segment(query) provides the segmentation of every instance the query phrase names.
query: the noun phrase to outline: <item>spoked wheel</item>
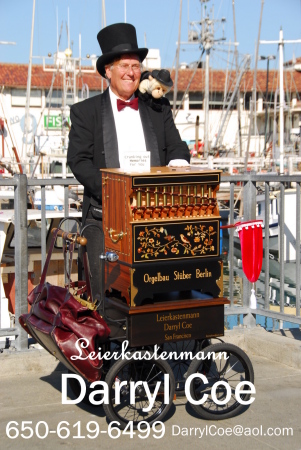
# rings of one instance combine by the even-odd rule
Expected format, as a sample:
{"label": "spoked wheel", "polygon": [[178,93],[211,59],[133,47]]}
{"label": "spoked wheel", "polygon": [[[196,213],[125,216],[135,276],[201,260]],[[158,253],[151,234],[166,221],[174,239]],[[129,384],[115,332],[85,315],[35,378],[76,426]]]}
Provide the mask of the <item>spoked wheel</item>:
{"label": "spoked wheel", "polygon": [[[198,415],[204,419],[223,420],[238,415],[246,406],[241,403],[240,399],[245,402],[250,398],[251,393],[241,393],[240,396],[235,396],[235,390],[238,383],[246,381],[254,383],[254,373],[252,364],[246,353],[236,346],[228,343],[221,343],[209,346],[204,351],[203,360],[194,359],[189,368],[187,374],[187,378],[193,374],[202,374],[207,378],[208,384],[203,381],[200,377],[196,377],[191,381],[189,391],[193,400],[199,402],[206,395],[208,396],[202,404],[190,404]],[[215,383],[221,381],[225,382],[225,385],[221,384],[217,386],[215,394],[212,388]],[[250,386],[242,384],[240,391],[250,391]]]}
{"label": "spoked wheel", "polygon": [[[142,350],[131,353],[139,354],[139,358],[120,359],[112,366],[107,375],[105,380],[108,386],[109,394],[109,403],[104,405],[104,410],[109,420],[119,422],[120,428],[124,429],[129,421],[133,421],[133,427],[136,429],[140,421],[145,421],[151,424],[156,421],[163,419],[171,407],[173,401],[175,389],[175,383],[173,374],[169,365],[166,361],[159,359],[150,359],[154,354],[149,351]],[[148,398],[147,394],[155,397],[153,403]],[[168,375],[167,380],[167,384],[164,385],[164,374]],[[137,383],[139,381],[146,382],[146,384],[138,384],[133,387],[133,383]],[[169,387],[169,396],[165,400],[166,393]],[[131,388],[133,398],[131,403]],[[120,391],[120,397],[118,400],[118,391]]]}
{"label": "spoked wheel", "polygon": [[185,383],[187,375],[188,369],[193,359],[193,356],[207,346],[210,345],[210,340],[205,339],[203,340],[192,340],[172,342],[167,342],[161,345],[162,351],[173,357],[167,359],[167,360],[173,372],[175,380],[175,387],[176,395],[180,397],[185,395]]}

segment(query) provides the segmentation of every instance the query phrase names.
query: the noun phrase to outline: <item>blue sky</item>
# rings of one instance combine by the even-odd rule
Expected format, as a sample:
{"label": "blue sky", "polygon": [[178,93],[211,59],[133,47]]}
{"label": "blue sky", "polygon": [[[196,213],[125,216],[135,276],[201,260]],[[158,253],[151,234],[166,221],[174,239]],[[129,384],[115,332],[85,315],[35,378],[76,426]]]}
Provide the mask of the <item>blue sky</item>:
{"label": "blue sky", "polygon": [[[101,55],[96,36],[102,25],[102,0],[36,0],[33,56],[45,56],[56,51],[57,35],[57,10],[59,30],[63,22],[63,29],[60,50],[67,48],[67,40],[68,6],[69,10],[70,33],[74,56],[78,56],[79,33],[81,33],[82,56],[89,54]],[[139,47],[160,48],[162,67],[170,67],[175,60],[178,32],[180,0],[105,0],[107,25],[125,21],[136,25]],[[0,0],[1,16],[0,41],[15,41],[16,45],[0,45],[0,62],[28,63],[29,58],[33,0]],[[280,27],[284,30],[284,39],[291,40],[301,39],[301,0],[264,0],[260,39],[265,40],[278,40]],[[240,58],[247,53],[252,55],[254,65],[255,46],[258,36],[260,13],[262,0],[235,0],[236,31]],[[210,0],[207,4],[207,11],[214,5],[214,19],[226,18],[224,29],[226,42],[234,42],[233,15],[232,0]],[[188,22],[201,20],[201,0],[182,0],[182,16],[181,41],[188,41]],[[213,53],[210,59],[211,67],[225,67],[228,57],[228,45],[219,45],[219,50]],[[183,45],[180,56],[180,61],[189,63],[197,60],[201,53],[197,45]],[[301,44],[285,44],[284,60],[301,56]],[[278,58],[278,49],[276,44],[272,45],[260,45],[259,55],[274,55]],[[217,23],[216,39],[222,36],[221,26]],[[261,61],[257,67],[266,69],[266,61]],[[277,67],[277,60],[271,61],[270,68]],[[36,64],[42,60],[34,60]],[[232,56],[228,58],[232,63]]]}

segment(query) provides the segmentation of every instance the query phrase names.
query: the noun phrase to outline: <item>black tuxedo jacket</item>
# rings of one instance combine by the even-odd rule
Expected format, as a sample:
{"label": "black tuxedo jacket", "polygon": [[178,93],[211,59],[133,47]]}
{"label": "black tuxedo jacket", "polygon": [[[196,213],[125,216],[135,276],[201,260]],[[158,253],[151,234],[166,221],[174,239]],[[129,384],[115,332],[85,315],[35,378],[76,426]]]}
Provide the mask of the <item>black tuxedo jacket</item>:
{"label": "black tuxedo jacket", "polygon": [[[70,116],[72,125],[69,136],[69,144],[67,162],[70,168],[77,179],[84,187],[83,212],[83,221],[84,223],[90,204],[101,207],[102,180],[100,168],[119,168],[119,162],[117,137],[114,119],[108,88],[104,93],[75,104],[71,108]],[[151,166],[164,166],[174,159],[183,159],[189,162],[190,158],[187,145],[182,141],[173,121],[170,105],[167,99],[161,98],[162,110],[154,110],[147,103],[140,99],[138,103],[146,144],[147,150],[151,152]]]}

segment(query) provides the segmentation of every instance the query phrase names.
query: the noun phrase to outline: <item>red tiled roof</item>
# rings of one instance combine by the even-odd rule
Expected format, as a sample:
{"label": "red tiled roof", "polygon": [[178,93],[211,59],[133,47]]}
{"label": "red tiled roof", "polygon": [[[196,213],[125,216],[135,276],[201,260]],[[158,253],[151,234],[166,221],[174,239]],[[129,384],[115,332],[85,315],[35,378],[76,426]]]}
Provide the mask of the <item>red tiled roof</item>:
{"label": "red tiled roof", "polygon": [[[12,88],[26,88],[27,84],[28,69],[28,65],[24,64],[16,64],[0,63],[0,86]],[[50,72],[43,72],[43,65],[33,65],[31,85],[33,88],[50,89],[53,74]],[[219,92],[223,93],[227,74],[225,70],[210,70],[209,77],[210,92]],[[293,71],[284,71],[285,89],[292,91],[301,93],[301,72]],[[91,74],[83,73],[78,82],[80,87],[84,82],[88,85],[90,90],[101,90],[101,76],[96,72]],[[190,92],[203,92],[205,87],[205,69],[197,69],[190,86]],[[180,69],[178,75],[178,92],[184,92],[190,82],[194,72],[192,69]],[[253,85],[254,71],[246,71],[241,80],[240,86],[241,92],[251,92]],[[265,93],[266,89],[266,71],[262,70],[257,70],[257,91]],[[278,83],[278,72],[270,69],[269,74],[269,92],[275,91]],[[228,74],[228,91],[233,91],[235,84],[235,72],[231,70]],[[60,88],[62,85],[62,74],[57,74],[55,79],[54,88]],[[176,79],[174,69],[171,73],[172,80]]]}
{"label": "red tiled roof", "polygon": [[[0,86],[16,88],[27,88],[28,65],[24,64],[8,64],[0,63]],[[52,82],[53,72],[45,72],[42,65],[33,65],[32,67],[31,84],[32,88],[49,89]],[[83,74],[83,80],[80,78],[80,86],[84,83],[88,84],[91,90],[101,90],[101,76],[97,73],[92,73],[90,74]],[[56,73],[55,79],[53,87],[58,88],[62,87],[62,83],[63,81],[61,73]]]}
{"label": "red tiled roof", "polygon": [[284,67],[294,66],[296,64],[300,64],[301,62],[301,57],[299,57],[294,60],[290,60],[284,63]]}

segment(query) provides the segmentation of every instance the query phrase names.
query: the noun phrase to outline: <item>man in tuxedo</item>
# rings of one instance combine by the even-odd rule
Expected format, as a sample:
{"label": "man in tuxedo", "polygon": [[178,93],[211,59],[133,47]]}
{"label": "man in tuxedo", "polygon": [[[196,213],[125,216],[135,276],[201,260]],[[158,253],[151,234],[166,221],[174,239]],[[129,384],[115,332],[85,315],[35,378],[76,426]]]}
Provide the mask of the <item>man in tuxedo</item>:
{"label": "man in tuxedo", "polygon": [[[104,93],[71,106],[70,116],[72,125],[69,136],[69,144],[67,161],[73,173],[79,182],[84,186],[83,213],[82,219],[84,224],[91,224],[95,226],[87,228],[86,236],[88,240],[87,248],[90,266],[92,291],[94,295],[100,292],[99,256],[102,251],[103,244],[98,229],[102,227],[101,214],[101,204],[102,180],[100,168],[124,168],[124,157],[127,151],[140,151],[150,152],[150,160],[151,166],[182,166],[189,165],[190,156],[187,145],[182,141],[173,121],[170,105],[166,98],[160,99],[160,107],[152,108],[150,103],[138,97],[136,92],[139,86],[141,71],[141,64],[148,52],[147,48],[138,48],[135,26],[125,23],[117,23],[104,28],[98,33],[97,38],[103,54],[97,59],[97,69],[101,76],[107,79],[109,87]],[[120,204],[115,206],[120,209]]]}

